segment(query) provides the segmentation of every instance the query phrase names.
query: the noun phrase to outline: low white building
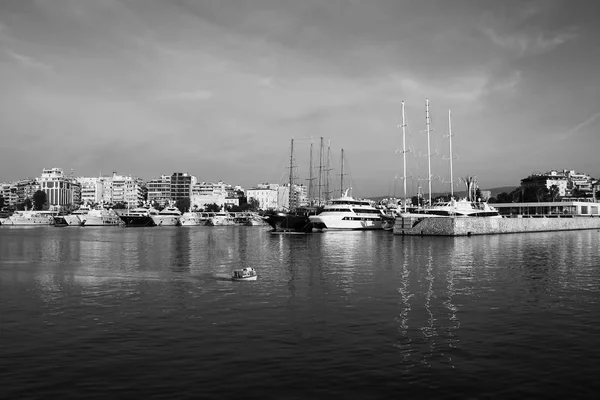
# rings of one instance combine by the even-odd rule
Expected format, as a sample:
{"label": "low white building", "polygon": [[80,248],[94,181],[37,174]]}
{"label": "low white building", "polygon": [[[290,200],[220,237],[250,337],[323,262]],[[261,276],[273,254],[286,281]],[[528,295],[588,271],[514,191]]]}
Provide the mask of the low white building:
{"label": "low white building", "polygon": [[264,210],[274,210],[278,209],[278,194],[279,184],[272,184],[264,183],[258,185],[254,188],[246,190],[246,194],[248,202],[249,202],[253,199],[257,201],[259,206],[259,209]]}
{"label": "low white building", "polygon": [[210,204],[216,204],[222,208],[226,203],[227,196],[226,185],[221,181],[217,183],[207,182],[196,183],[192,188],[192,194],[190,198],[190,208],[196,208],[203,209]]}

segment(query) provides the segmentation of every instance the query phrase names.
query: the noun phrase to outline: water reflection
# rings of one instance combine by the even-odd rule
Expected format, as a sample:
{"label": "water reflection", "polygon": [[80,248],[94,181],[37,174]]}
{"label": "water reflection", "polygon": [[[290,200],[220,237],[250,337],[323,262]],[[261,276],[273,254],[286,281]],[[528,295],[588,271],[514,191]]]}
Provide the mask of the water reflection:
{"label": "water reflection", "polygon": [[[106,354],[106,348],[137,348],[138,354],[159,366],[166,356],[187,367],[189,381],[206,383],[212,379],[224,385],[227,377],[252,369],[264,377],[276,375],[302,387],[307,377],[295,378],[298,371],[313,371],[314,375],[349,386],[358,377],[386,385],[404,379],[394,390],[407,383],[434,387],[440,375],[455,383],[455,371],[483,370],[522,377],[541,365],[547,366],[545,356],[568,346],[572,361],[586,359],[585,354],[595,349],[596,315],[600,277],[597,232],[453,238],[400,237],[383,232],[332,232],[310,235],[274,235],[253,228],[207,227],[184,229],[162,227],[143,229],[46,229],[17,231],[0,229],[0,302],[3,306],[4,340],[22,346],[38,365],[48,365],[47,359],[39,359],[33,342],[51,343],[72,351],[56,361],[76,364],[109,357],[115,366],[125,371],[130,365],[124,354]],[[233,283],[227,279],[231,269],[245,263],[259,270],[258,282]],[[198,373],[197,360],[210,360],[213,371]],[[136,383],[153,383],[155,375],[143,380],[138,373]],[[177,343],[184,343],[182,349],[172,351]]]}

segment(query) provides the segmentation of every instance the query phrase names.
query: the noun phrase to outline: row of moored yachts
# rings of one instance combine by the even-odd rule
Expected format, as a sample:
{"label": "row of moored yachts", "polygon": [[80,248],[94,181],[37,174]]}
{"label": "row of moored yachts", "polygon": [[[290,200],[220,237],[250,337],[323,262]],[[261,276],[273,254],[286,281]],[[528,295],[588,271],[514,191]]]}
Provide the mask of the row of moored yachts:
{"label": "row of moored yachts", "polygon": [[142,207],[129,210],[123,214],[119,214],[112,209],[100,207],[94,208],[81,208],[69,214],[64,215],[49,211],[15,211],[10,217],[0,220],[1,225],[24,225],[28,226],[43,225],[68,226],[116,226],[137,227],[164,226],[198,226],[202,225],[215,226],[233,226],[237,225],[258,226],[267,226],[266,221],[256,213],[246,212],[242,213],[222,212],[189,212],[181,213],[177,207],[167,207],[161,211]]}
{"label": "row of moored yachts", "polygon": [[392,230],[396,219],[403,218],[477,217],[494,218],[502,218],[497,210],[486,203],[473,202],[463,199],[435,203],[431,207],[406,209],[384,209],[376,207],[371,201],[353,198],[346,195],[330,201],[317,214],[314,209],[298,209],[293,212],[281,213],[273,213],[263,216],[250,212],[239,213],[227,212],[187,212],[182,214],[176,207],[169,206],[161,211],[142,207],[129,210],[125,213],[119,215],[113,210],[100,207],[92,209],[81,209],[67,215],[53,215],[49,212],[39,211],[17,211],[10,217],[2,221],[2,225],[46,225],[69,226],[113,226],[124,225],[128,227],[165,226],[232,226],[237,225],[260,226],[270,225],[274,232],[307,232],[327,230],[374,230],[379,229]]}

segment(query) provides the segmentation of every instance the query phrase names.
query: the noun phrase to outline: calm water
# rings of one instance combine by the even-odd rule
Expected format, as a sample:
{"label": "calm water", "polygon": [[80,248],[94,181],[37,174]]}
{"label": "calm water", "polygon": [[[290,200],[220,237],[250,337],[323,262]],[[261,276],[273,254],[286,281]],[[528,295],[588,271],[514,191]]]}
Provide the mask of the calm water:
{"label": "calm water", "polygon": [[[261,227],[62,228],[46,227],[0,227],[0,391],[9,399],[56,398],[264,398],[283,399],[320,398],[592,398],[600,388],[600,231],[588,231],[452,238],[402,237],[386,232],[337,232],[292,236],[272,235]],[[230,270],[247,265],[259,271],[257,282],[229,282]]]}

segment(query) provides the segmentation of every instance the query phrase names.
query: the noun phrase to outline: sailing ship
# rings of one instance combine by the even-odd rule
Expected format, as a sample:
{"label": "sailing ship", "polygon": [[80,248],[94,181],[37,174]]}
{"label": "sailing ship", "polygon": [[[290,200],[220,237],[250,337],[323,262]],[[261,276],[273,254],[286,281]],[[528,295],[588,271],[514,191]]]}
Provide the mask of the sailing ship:
{"label": "sailing ship", "polygon": [[[405,229],[407,225],[413,226],[419,219],[427,217],[474,217],[501,218],[498,210],[491,206],[486,202],[474,201],[472,190],[473,188],[471,179],[465,179],[468,189],[467,198],[456,200],[454,197],[453,185],[452,154],[452,137],[451,112],[448,112],[449,137],[450,149],[450,201],[439,201],[432,204],[431,172],[430,127],[429,100],[426,98],[426,123],[427,141],[428,171],[429,196],[428,205],[424,207],[413,207],[408,211],[405,206],[402,211],[398,213],[395,224],[400,224],[399,229]],[[403,108],[403,122],[404,120],[404,106]]]}
{"label": "sailing ship", "polygon": [[294,163],[294,139],[291,139],[290,162],[288,204],[288,211],[272,213],[266,215],[265,220],[272,228],[272,233],[288,233],[292,232],[299,233],[309,233],[313,231],[313,226],[309,218],[311,212],[311,208],[299,207],[296,196],[294,194],[294,177],[293,173]]}

